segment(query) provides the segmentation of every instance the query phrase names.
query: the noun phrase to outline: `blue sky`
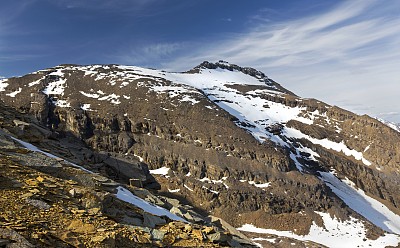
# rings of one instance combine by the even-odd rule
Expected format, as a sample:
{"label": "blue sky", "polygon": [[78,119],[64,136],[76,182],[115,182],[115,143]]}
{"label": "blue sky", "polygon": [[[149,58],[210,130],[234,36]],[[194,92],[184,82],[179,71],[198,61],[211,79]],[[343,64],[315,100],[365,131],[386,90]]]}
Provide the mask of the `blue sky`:
{"label": "blue sky", "polygon": [[400,1],[396,0],[306,0],[276,1],[254,0],[250,1],[212,0],[4,0],[0,2],[0,76],[11,77],[64,63],[83,64],[129,64],[176,71],[187,70],[205,60],[216,61],[221,59],[244,66],[251,66],[263,71],[270,77],[301,96],[316,98],[361,114],[365,113],[400,123]]}

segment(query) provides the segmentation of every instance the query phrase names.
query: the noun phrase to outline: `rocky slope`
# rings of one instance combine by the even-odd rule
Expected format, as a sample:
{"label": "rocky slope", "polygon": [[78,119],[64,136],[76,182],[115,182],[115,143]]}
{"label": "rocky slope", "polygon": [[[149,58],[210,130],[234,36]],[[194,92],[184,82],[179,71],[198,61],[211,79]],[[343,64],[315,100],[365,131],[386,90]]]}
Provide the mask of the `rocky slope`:
{"label": "rocky slope", "polygon": [[34,115],[31,121],[13,123],[12,132],[20,138],[52,151],[72,161],[86,165],[121,184],[134,183],[164,197],[179,199],[182,204],[193,206],[196,213],[204,217],[211,215],[219,217],[244,231],[263,232],[268,236],[256,240],[272,246],[271,235],[285,236],[291,240],[309,240],[330,246],[336,242],[316,238],[315,232],[335,234],[343,240],[351,240],[361,246],[398,245],[400,229],[400,198],[398,194],[400,177],[400,134],[378,121],[367,116],[360,116],[313,99],[304,99],[287,90],[257,70],[221,62],[216,63],[205,62],[185,73],[172,73],[135,67],[111,65],[78,66],[64,65],[36,72],[22,77],[6,79],[0,82],[0,97],[8,105],[24,113]]}
{"label": "rocky slope", "polygon": [[[79,158],[82,152],[90,151],[74,137],[69,137],[69,142],[46,136],[52,132],[34,122],[34,118],[28,115],[23,115],[0,103],[1,118],[0,123],[0,241],[0,247],[164,247],[168,246],[179,247],[254,247],[249,239],[227,223],[216,217],[203,218],[193,210],[191,206],[186,206],[176,199],[158,196],[141,187],[135,187],[136,180],[129,185],[121,184],[110,179],[104,169],[110,162],[87,163]],[[15,138],[16,136],[41,138],[41,142],[46,144],[46,152],[31,144]],[[135,176],[152,178],[144,164],[141,171],[135,170]],[[70,162],[74,160],[86,167]]]}

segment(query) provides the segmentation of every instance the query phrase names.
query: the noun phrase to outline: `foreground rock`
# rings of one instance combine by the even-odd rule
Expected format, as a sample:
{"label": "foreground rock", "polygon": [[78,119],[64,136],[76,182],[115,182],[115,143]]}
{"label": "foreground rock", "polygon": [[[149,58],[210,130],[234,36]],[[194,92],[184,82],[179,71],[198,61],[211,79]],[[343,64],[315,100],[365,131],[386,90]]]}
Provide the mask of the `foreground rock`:
{"label": "foreground rock", "polygon": [[[45,152],[34,152],[21,146],[16,140],[11,138],[9,130],[13,131],[13,119],[24,117],[13,110],[0,105],[2,111],[8,110],[2,117],[0,133],[0,247],[158,247],[172,246],[177,247],[217,247],[234,246],[253,247],[251,240],[239,240],[236,233],[231,233],[208,222],[202,220],[196,223],[174,221],[165,216],[157,216],[147,212],[139,207],[120,200],[115,194],[120,184],[98,173],[93,173],[61,158]],[[153,195],[150,191],[132,186],[126,186],[134,193],[143,198],[156,203],[162,207],[173,207],[169,202],[175,202],[175,207],[184,209],[177,200]],[[87,168],[102,170],[102,166],[92,165]],[[217,238],[222,235],[225,239]]]}

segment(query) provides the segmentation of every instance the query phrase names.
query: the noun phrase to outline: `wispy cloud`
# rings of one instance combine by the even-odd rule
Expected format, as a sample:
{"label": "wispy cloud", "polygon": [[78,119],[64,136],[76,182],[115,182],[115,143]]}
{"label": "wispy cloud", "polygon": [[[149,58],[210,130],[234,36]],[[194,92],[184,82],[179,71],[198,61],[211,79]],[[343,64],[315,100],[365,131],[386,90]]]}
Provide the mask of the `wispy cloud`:
{"label": "wispy cloud", "polygon": [[[376,105],[372,114],[380,112],[392,104],[400,105],[399,79],[400,75],[400,17],[398,13],[400,9],[400,1],[390,0],[384,2],[376,0],[347,0],[338,5],[333,9],[299,19],[279,23],[261,22],[254,28],[244,33],[228,36],[200,47],[184,57],[178,57],[165,66],[172,69],[187,69],[187,65],[195,65],[204,60],[215,61],[221,59],[234,63],[255,67],[264,71],[272,77],[283,82],[283,85],[303,96],[310,96],[324,100],[334,104],[345,101],[356,104],[360,103],[367,106]],[[371,99],[381,100],[382,104],[371,103]]]}
{"label": "wispy cloud", "polygon": [[155,64],[157,63],[160,64],[171,57],[175,53],[182,49],[186,46],[185,43],[156,43],[152,44],[146,45],[145,46],[130,48],[129,52],[123,51],[119,54],[110,58],[122,64],[145,65],[150,63]]}

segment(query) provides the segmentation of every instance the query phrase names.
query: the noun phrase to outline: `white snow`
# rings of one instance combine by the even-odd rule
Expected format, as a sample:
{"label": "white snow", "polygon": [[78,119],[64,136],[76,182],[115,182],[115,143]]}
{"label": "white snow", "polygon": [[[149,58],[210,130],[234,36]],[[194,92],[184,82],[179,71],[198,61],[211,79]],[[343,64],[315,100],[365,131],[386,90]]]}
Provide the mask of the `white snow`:
{"label": "white snow", "polygon": [[143,162],[144,160],[141,156],[134,154],[135,157],[139,159],[140,162]]}
{"label": "white snow", "polygon": [[6,95],[14,98],[18,93],[22,92],[22,88],[20,86],[19,89],[13,92],[6,94]]}
{"label": "white snow", "polygon": [[138,207],[151,214],[159,216],[166,216],[171,219],[174,220],[178,221],[187,222],[187,221],[173,214],[167,210],[156,205],[154,205],[138,197],[133,194],[128,190],[127,189],[120,186],[116,188],[118,189],[116,196],[116,197],[121,200],[129,203]]}
{"label": "white snow", "polygon": [[48,157],[53,158],[58,160],[62,160],[67,163],[86,172],[93,174],[94,173],[86,169],[85,168],[68,161],[61,158],[52,154],[41,150],[35,146],[29,143],[10,136],[11,138],[19,143],[27,149],[34,152],[38,152],[43,154],[47,156]]}
{"label": "white snow", "polygon": [[45,89],[43,91],[44,94],[49,95],[64,95],[64,92],[66,79],[58,79],[60,80],[49,83]]}
{"label": "white snow", "polygon": [[253,238],[252,241],[267,241],[273,243],[277,242],[276,241],[276,238]]}
{"label": "white snow", "polygon": [[195,100],[195,99],[188,95],[185,95],[184,97],[179,100],[182,102],[191,102],[192,106],[193,105],[200,102],[200,101]]}
{"label": "white snow", "polygon": [[372,163],[366,159],[364,157],[362,152],[359,152],[353,149],[349,149],[344,143],[343,141],[340,143],[334,142],[325,138],[325,139],[322,140],[314,138],[302,133],[301,131],[291,128],[286,128],[285,127],[284,132],[287,137],[291,137],[299,139],[304,138],[310,141],[314,144],[317,144],[322,146],[325,148],[333,150],[344,153],[347,156],[352,156],[357,160],[361,160],[365,165],[370,166]]}
{"label": "white snow", "polygon": [[63,77],[64,77],[64,75],[63,68],[60,68],[56,70],[56,71],[49,74],[48,75],[56,76]]}
{"label": "white snow", "polygon": [[253,181],[251,181],[247,182],[251,185],[254,185],[255,187],[262,188],[266,188],[270,186],[271,184],[270,182],[264,183],[256,183]]}
{"label": "white snow", "polygon": [[400,132],[400,124],[393,123],[380,118],[375,118],[379,121],[391,128],[398,132]]}
{"label": "white snow", "polygon": [[168,188],[168,191],[171,193],[176,193],[180,191],[179,187],[178,189],[172,189],[172,190]]}
{"label": "white snow", "polygon": [[94,98],[98,98],[101,96],[99,94],[93,93],[86,93],[82,91],[79,91],[81,94],[87,97]]}
{"label": "white snow", "polygon": [[[228,177],[222,177],[221,179],[217,180],[212,180],[206,177],[205,177],[201,179],[199,179],[199,181],[204,182],[215,184],[223,184],[226,189],[229,189],[229,186],[223,182],[228,179],[226,178]],[[190,176],[190,171],[189,174],[185,176]]]}
{"label": "white snow", "polygon": [[57,100],[56,102],[55,100],[55,105],[59,107],[70,107],[70,103],[66,100]]}
{"label": "white snow", "polygon": [[98,98],[98,100],[103,101],[103,100],[110,101],[110,103],[116,104],[120,104],[121,103],[119,99],[120,97],[120,96],[113,93],[112,94]]}
{"label": "white snow", "polygon": [[171,168],[166,167],[162,167],[157,169],[151,170],[150,169],[150,174],[160,175],[164,175],[164,176],[168,175],[168,173],[170,169]]}
{"label": "white snow", "polygon": [[35,85],[40,84],[41,80],[45,78],[41,78],[41,79],[34,81],[28,84],[28,87],[31,87]]}
{"label": "white snow", "polygon": [[251,224],[246,224],[237,229],[240,231],[276,235],[291,238],[302,241],[312,241],[332,248],[374,247],[385,247],[389,245],[396,246],[400,241],[400,237],[395,234],[386,234],[375,240],[366,239],[366,232],[364,224],[359,220],[352,218],[346,221],[341,221],[334,217],[333,218],[327,213],[315,212],[321,216],[325,227],[320,227],[314,221],[310,229],[309,234],[302,236],[303,235],[298,235],[290,231],[281,231],[270,229],[258,228]]}
{"label": "white snow", "polygon": [[374,199],[366,195],[364,191],[360,189],[356,189],[354,185],[350,180],[346,180],[342,181],[329,172],[319,172],[323,181],[325,181],[328,187],[351,208],[377,226],[381,228],[387,232],[393,233],[400,234],[400,216],[394,213],[388,209],[385,205]]}
{"label": "white snow", "polygon": [[191,102],[193,106],[194,105],[200,101],[195,100],[192,95],[196,95],[194,94],[200,95],[200,93],[192,88],[188,87],[185,85],[180,85],[174,84],[170,85],[166,85],[156,84],[158,85],[153,85],[149,87],[149,90],[156,92],[159,94],[163,94],[168,93],[169,98],[174,98],[178,97],[178,99],[182,102]]}
{"label": "white snow", "polygon": [[193,191],[193,189],[192,189],[185,184],[184,183],[184,187],[190,191]]}
{"label": "white snow", "polygon": [[91,76],[98,73],[98,72],[93,70],[87,69],[89,70],[84,70],[85,73],[84,76]]}
{"label": "white snow", "polygon": [[5,82],[9,80],[7,79],[0,79],[0,92],[5,91],[5,89],[9,84]]}
{"label": "white snow", "polygon": [[206,190],[215,194],[219,194],[219,192],[211,189],[204,186],[202,186],[203,189],[207,189]]}
{"label": "white snow", "polygon": [[120,88],[122,88],[130,84],[128,83],[130,82],[122,82],[120,86]]}
{"label": "white snow", "polygon": [[92,110],[90,108],[91,104],[83,104],[81,107],[82,110],[88,111]]}

